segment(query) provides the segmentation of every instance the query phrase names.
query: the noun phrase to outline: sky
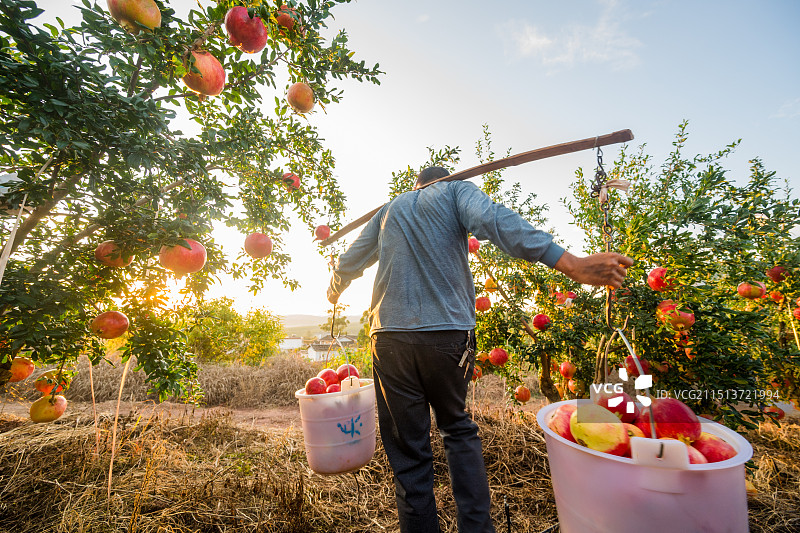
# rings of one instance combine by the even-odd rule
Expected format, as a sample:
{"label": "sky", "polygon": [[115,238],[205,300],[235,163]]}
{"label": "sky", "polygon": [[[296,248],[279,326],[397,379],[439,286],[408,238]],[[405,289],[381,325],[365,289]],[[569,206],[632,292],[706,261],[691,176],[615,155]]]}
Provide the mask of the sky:
{"label": "sky", "polygon": [[[747,179],[750,158],[757,157],[796,191],[800,188],[800,169],[794,156],[800,136],[800,4],[794,0],[743,1],[599,0],[548,1],[542,0],[507,0],[489,8],[488,3],[470,0],[358,0],[334,9],[329,35],[344,28],[356,58],[384,70],[380,85],[336,80],[345,94],[342,102],[307,115],[336,158],[335,174],[347,199],[346,222],[354,219],[387,201],[391,173],[425,163],[429,148],[460,147],[460,170],[478,164],[474,147],[488,125],[496,154],[515,153],[628,128],[634,132],[631,148],[643,145],[657,166],[665,160],[681,121],[689,121],[687,154],[712,153],[741,138],[741,144],[724,165],[734,180]],[[276,314],[325,314],[331,307],[325,296],[331,272],[307,226],[294,224],[284,251],[292,256],[291,273],[302,285],[294,293],[271,281],[257,297],[247,292],[247,283],[224,279],[210,290],[209,297],[231,296],[240,312],[262,307]],[[503,174],[507,183],[520,182],[525,192],[536,192],[562,245],[582,256],[582,233],[572,226],[563,203],[578,167],[591,177],[594,173],[595,153],[587,151],[510,168]],[[373,266],[339,298],[349,315],[359,315],[368,308],[375,270]],[[245,237],[219,227],[214,237],[234,259]],[[48,18],[57,14],[69,23],[75,10],[61,0],[39,0]],[[193,3],[187,0],[168,2],[180,15]],[[617,155],[618,146],[603,149],[607,168]],[[351,243],[358,230],[347,236]]]}

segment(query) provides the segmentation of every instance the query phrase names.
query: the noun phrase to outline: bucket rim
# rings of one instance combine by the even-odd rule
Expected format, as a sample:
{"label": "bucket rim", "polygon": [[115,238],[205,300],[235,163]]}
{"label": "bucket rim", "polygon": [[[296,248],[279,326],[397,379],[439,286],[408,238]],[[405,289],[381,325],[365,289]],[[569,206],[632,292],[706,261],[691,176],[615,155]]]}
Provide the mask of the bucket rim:
{"label": "bucket rim", "polygon": [[[722,438],[737,449],[737,455],[727,460],[711,463],[689,465],[689,471],[701,471],[720,470],[740,466],[752,458],[753,452],[752,445],[743,437],[736,432],[719,423],[698,416],[702,430],[708,432],[707,429],[714,428],[710,433]],[[558,443],[567,445],[576,450],[601,458],[635,466],[643,466],[636,463],[630,458],[616,456],[591,449],[570,441],[554,432],[548,427],[545,419],[549,414],[560,406],[566,404],[579,404],[594,403],[588,399],[577,399],[575,400],[566,400],[546,405],[537,411],[536,416],[537,423],[544,433],[546,437],[555,439]]]}
{"label": "bucket rim", "polygon": [[369,382],[365,385],[362,385],[358,388],[338,392],[315,394],[309,395],[305,394],[305,388],[298,389],[294,394],[297,399],[310,399],[312,400],[326,398],[330,398],[342,396],[346,396],[352,394],[356,394],[363,391],[374,389],[374,380],[367,378],[363,379],[359,378],[359,382]]}

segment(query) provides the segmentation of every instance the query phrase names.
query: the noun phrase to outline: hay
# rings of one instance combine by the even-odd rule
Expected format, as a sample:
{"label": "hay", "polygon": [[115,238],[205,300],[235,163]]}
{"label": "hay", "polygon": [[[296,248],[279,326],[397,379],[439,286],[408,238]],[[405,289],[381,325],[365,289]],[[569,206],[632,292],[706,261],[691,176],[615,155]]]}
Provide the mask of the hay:
{"label": "hay", "polygon": [[[324,477],[308,470],[300,428],[281,430],[238,425],[233,414],[217,411],[193,417],[190,410],[145,411],[148,415],[134,413],[121,417],[111,499],[106,492],[113,416],[101,416],[99,449],[95,450],[95,432],[92,419],[69,412],[56,423],[37,425],[12,415],[0,415],[0,533],[59,533],[320,532],[398,532],[392,474],[379,440],[374,460],[354,474]],[[558,523],[543,436],[533,416],[545,401],[538,394],[523,408],[509,408],[500,377],[484,376],[475,391],[475,419],[480,428],[493,505],[493,517],[498,533],[506,533],[506,503],[514,533],[538,533]],[[767,423],[744,436],[753,444],[755,471],[749,476],[759,493],[749,499],[751,532],[788,533],[800,531],[800,426]],[[262,367],[204,365],[200,373],[208,405],[251,408],[297,405],[293,394],[321,365],[293,357],[279,357]],[[443,532],[457,532],[455,503],[452,497],[442,441],[432,428],[436,495]],[[101,365],[94,373],[98,401],[115,400],[122,366]],[[140,401],[149,399],[141,372],[128,375],[124,400]],[[88,371],[80,371],[67,394],[74,401],[89,400]],[[33,383],[10,389],[21,396]]]}
{"label": "hay", "polygon": [[[94,453],[95,434],[91,421],[67,415],[56,423],[36,425],[5,415],[0,423],[0,531],[20,533],[191,532],[397,532],[397,522],[391,472],[379,442],[374,460],[356,473],[338,476],[320,476],[308,470],[300,429],[260,430],[237,426],[227,414],[212,414],[197,418],[161,414],[148,417],[132,414],[121,419],[112,498],[106,496],[111,417],[102,417],[99,453]],[[513,532],[539,533],[557,522],[543,438],[531,414],[502,408],[474,413],[480,428],[493,500],[493,518],[499,533],[507,531],[504,502],[508,502]],[[750,500],[751,531],[773,533],[798,531],[800,508],[800,470],[795,460],[800,440],[800,426],[791,423],[779,428],[767,423],[747,436],[754,446],[756,463],[760,467],[752,479],[760,493]],[[450,491],[443,447],[434,427],[435,488],[443,532],[456,532],[455,505]]]}
{"label": "hay", "polygon": [[752,445],[754,452],[753,463],[757,467],[750,477],[758,492],[756,496],[749,499],[749,507],[751,531],[759,531],[779,533],[800,533],[800,465],[797,460],[800,449],[800,426],[796,423],[784,423],[779,427],[775,424],[767,422],[760,425],[758,430],[752,431],[745,435]]}
{"label": "hay", "polygon": [[[256,408],[264,405],[277,406],[287,406],[297,404],[293,393],[304,386],[306,380],[322,368],[321,363],[290,355],[281,355],[270,358],[263,366],[257,367],[238,364],[227,365],[199,364],[198,377],[204,392],[203,404],[211,407],[220,406],[234,408]],[[117,399],[120,381],[124,365],[115,360],[113,365],[103,361],[93,369],[95,396],[98,403]],[[89,374],[89,360],[83,356],[78,363],[75,376],[65,396],[71,401],[92,402]],[[126,379],[122,400],[126,402],[155,401],[158,397],[149,393],[144,373],[130,371]],[[41,395],[33,386],[34,378],[52,367],[37,369],[32,377],[25,381],[6,385],[6,398],[13,400],[37,400]],[[135,368],[137,362],[133,357],[131,368]],[[171,401],[180,401],[176,397]]]}

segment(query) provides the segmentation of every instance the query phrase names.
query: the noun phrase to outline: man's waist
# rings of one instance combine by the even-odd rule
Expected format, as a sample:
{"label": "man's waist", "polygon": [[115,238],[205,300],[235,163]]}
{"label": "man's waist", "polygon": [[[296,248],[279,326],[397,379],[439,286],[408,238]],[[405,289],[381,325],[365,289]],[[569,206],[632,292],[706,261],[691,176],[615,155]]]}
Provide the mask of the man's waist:
{"label": "man's waist", "polygon": [[426,330],[422,331],[414,330],[405,330],[381,331],[375,332],[372,336],[378,339],[384,338],[409,344],[431,345],[447,343],[456,343],[464,341],[467,337],[468,330],[463,330],[454,329],[450,330]]}

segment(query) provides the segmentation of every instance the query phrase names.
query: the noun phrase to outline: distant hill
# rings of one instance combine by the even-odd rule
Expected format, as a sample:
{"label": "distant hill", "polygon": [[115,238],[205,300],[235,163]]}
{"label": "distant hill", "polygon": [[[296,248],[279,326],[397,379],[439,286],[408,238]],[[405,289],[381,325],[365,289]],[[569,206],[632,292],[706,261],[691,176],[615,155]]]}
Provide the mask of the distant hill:
{"label": "distant hill", "polygon": [[[303,337],[311,337],[326,334],[319,327],[326,322],[328,317],[324,316],[299,314],[294,314],[280,317],[287,335],[295,335]],[[347,330],[347,334],[356,335],[362,327],[360,323],[361,315],[346,316],[349,322]]]}

